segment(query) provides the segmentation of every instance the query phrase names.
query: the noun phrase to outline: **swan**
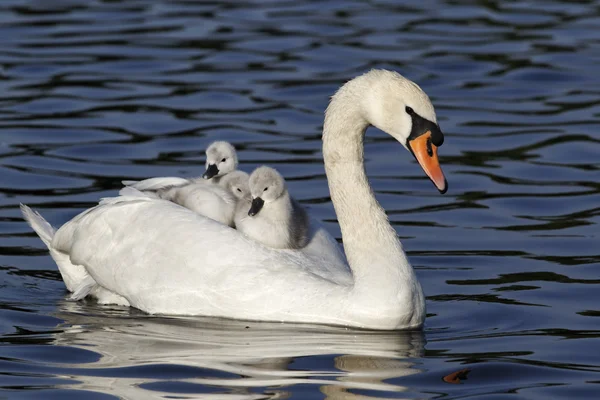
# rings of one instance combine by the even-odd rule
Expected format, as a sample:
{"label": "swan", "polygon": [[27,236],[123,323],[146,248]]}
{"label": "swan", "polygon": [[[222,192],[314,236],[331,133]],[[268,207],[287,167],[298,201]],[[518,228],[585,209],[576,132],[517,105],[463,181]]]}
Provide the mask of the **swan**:
{"label": "swan", "polygon": [[[197,213],[229,226],[233,226],[233,221],[237,199],[233,194],[231,185],[234,180],[230,179],[233,174],[237,183],[241,175],[235,174],[238,161],[235,149],[229,142],[218,141],[212,143],[206,150],[207,157],[206,170],[202,177],[189,179],[176,177],[163,177],[151,178],[141,181],[123,181],[125,188],[120,191],[120,195],[143,197],[138,191],[145,193],[147,197],[164,199],[185,207]],[[241,177],[247,177],[247,173],[242,173]],[[206,184],[207,180],[215,184]],[[214,162],[216,156],[219,162]]]}
{"label": "swan", "polygon": [[137,190],[153,192],[175,186],[179,186],[206,181],[213,184],[220,184],[223,177],[229,173],[236,170],[238,165],[238,159],[235,147],[228,142],[224,141],[215,141],[208,146],[206,150],[206,169],[201,178],[162,177],[149,178],[141,181],[127,180],[122,181],[123,185],[132,187]]}
{"label": "swan", "polygon": [[239,201],[247,191],[249,175],[243,171],[235,170],[224,175],[217,185],[208,185],[198,181],[176,186],[170,186],[154,191],[148,191],[141,193],[135,193],[139,189],[127,186],[118,193],[121,195],[144,195],[148,197],[164,199],[187,208],[196,213],[207,217],[226,225],[233,227],[236,208]]}
{"label": "swan", "polygon": [[[225,176],[221,182],[232,194],[236,200],[236,214],[241,206],[241,209],[245,208],[250,195],[249,188],[249,174],[240,170],[236,170],[229,173]],[[250,206],[248,205],[246,210],[248,210]]]}
{"label": "swan", "polygon": [[[234,213],[234,227],[238,230],[238,225],[243,219],[248,217],[248,213],[251,207],[251,203],[252,201],[249,184],[249,174],[238,170],[233,172],[233,176],[230,182],[231,193],[236,197],[237,201],[236,207]],[[257,236],[255,240],[260,239]]]}
{"label": "swan", "polygon": [[[348,265],[342,266],[330,265],[300,251],[270,248],[248,238],[236,230],[159,198],[119,197],[82,212],[56,231],[38,214],[23,205],[24,217],[49,248],[70,291],[76,290],[84,282],[93,281],[104,293],[150,314],[200,315],[252,320],[328,324],[385,330],[421,328],[425,318],[425,300],[421,286],[384,211],[375,198],[365,173],[363,140],[367,126],[373,125],[392,136],[411,152],[439,191],[445,193],[448,186],[438,161],[438,147],[442,145],[444,137],[437,123],[435,111],[427,95],[414,83],[394,71],[372,70],[345,83],[332,97],[326,111],[323,132],[323,157],[332,200],[340,226]],[[347,281],[348,267],[351,271],[351,281]]]}
{"label": "swan", "polygon": [[[352,276],[345,257],[338,243],[329,233],[320,221],[308,215],[308,221],[302,221],[303,229],[304,247],[296,246],[305,256],[322,265],[321,276],[339,284],[348,285],[352,284]],[[249,238],[268,246],[275,247],[270,244],[275,240],[274,236],[281,232],[272,231],[272,225],[262,223],[261,219],[252,218],[248,215],[252,207],[252,198],[249,183],[249,175],[239,170],[231,173],[224,179],[230,180],[229,186],[231,191],[238,200],[234,217],[234,226]],[[289,222],[284,222],[288,225],[286,229],[290,229]],[[288,231],[284,230],[284,235],[289,235]],[[290,247],[287,243],[280,247]]]}
{"label": "swan", "polygon": [[[233,220],[237,199],[233,195],[228,187],[223,187],[220,185],[208,185],[202,182],[194,182],[179,186],[173,186],[161,189],[155,192],[156,197],[167,200],[184,207],[200,215],[205,216],[228,226],[233,226]],[[224,179],[231,175],[228,174]],[[226,184],[225,180],[222,184]]]}
{"label": "swan", "polygon": [[[274,168],[263,166],[253,171],[249,179],[249,188],[251,195],[251,203],[245,214],[237,211],[234,219],[236,229],[268,246],[276,248],[300,249],[308,245],[309,218],[304,208],[291,197],[286,187],[285,180]],[[245,206],[248,202],[243,200],[239,203]]]}
{"label": "swan", "polygon": [[223,176],[237,169],[238,163],[237,153],[234,146],[225,141],[215,141],[206,149],[206,170],[202,177],[203,179],[210,180],[211,183],[219,184]]}

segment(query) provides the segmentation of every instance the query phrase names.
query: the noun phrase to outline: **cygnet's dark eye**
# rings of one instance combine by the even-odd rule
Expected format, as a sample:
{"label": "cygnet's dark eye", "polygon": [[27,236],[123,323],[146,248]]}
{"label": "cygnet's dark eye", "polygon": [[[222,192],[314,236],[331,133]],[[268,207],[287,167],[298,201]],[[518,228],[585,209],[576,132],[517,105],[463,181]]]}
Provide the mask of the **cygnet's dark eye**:
{"label": "cygnet's dark eye", "polygon": [[241,193],[243,191],[239,188],[236,188],[237,191]]}
{"label": "cygnet's dark eye", "polygon": [[220,161],[223,162],[227,161],[226,160],[226,158],[224,158]]}
{"label": "cygnet's dark eye", "polygon": [[267,191],[268,189],[268,187],[265,187],[263,191]]}
{"label": "cygnet's dark eye", "polygon": [[407,106],[406,106],[405,110],[407,114],[412,115],[414,114],[414,111],[411,107]]}

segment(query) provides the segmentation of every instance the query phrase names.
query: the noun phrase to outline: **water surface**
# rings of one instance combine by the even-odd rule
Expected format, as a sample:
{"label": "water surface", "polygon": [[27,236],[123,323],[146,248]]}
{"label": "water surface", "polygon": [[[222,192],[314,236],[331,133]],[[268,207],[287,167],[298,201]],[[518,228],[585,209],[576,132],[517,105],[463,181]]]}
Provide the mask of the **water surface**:
{"label": "water surface", "polygon": [[[600,6],[597,2],[323,1],[190,2],[182,1],[4,0],[0,5],[0,335],[0,387],[8,398],[104,399],[195,398],[225,399],[484,398],[595,398],[600,384],[599,274],[600,134],[600,90],[597,67],[600,63]],[[121,180],[160,176],[197,176],[202,169],[204,148],[215,139],[231,141],[240,151],[241,168],[248,171],[265,163],[276,166],[288,180],[291,192],[340,238],[322,166],[320,132],[328,97],[346,80],[375,67],[396,70],[420,84],[433,100],[446,140],[439,153],[451,189],[441,197],[408,153],[383,133],[370,128],[366,143],[367,172],[377,196],[399,234],[427,294],[428,316],[424,332],[371,332],[327,327],[252,323],[199,318],[151,317],[132,309],[69,302],[58,271],[43,245],[19,216],[19,201],[36,208],[56,227],[119,189]]]}

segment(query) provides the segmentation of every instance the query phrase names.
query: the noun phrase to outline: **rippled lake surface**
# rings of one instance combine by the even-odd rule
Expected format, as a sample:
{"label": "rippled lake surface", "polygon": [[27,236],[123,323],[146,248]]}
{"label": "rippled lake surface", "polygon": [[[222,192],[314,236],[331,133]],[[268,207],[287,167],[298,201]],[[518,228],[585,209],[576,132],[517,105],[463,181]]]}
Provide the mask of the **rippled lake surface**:
{"label": "rippled lake surface", "polygon": [[[198,399],[517,398],[596,398],[600,392],[600,249],[598,224],[600,211],[600,81],[600,6],[598,2],[508,1],[259,1],[255,2],[4,0],[0,4],[0,366],[0,397],[19,399],[139,399],[162,398]],[[266,162],[277,167],[289,181],[290,191],[340,238],[322,164],[320,133],[327,99],[343,82],[374,67],[396,70],[419,83],[432,98],[446,140],[439,154],[451,188],[440,196],[408,152],[380,131],[369,129],[366,141],[367,169],[373,188],[401,238],[427,294],[428,316],[424,332],[373,332],[324,327],[148,316],[136,310],[70,301],[55,265],[41,242],[19,216],[19,201],[33,206],[57,227],[120,188],[120,180],[159,176],[198,176],[203,168],[205,146],[217,139],[230,141],[240,150],[241,168],[248,171]]]}

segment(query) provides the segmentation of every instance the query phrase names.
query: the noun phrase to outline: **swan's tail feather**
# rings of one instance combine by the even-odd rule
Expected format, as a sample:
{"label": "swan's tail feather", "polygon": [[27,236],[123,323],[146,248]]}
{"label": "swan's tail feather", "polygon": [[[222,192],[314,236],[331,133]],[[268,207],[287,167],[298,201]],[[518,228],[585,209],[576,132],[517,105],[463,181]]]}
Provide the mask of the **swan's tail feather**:
{"label": "swan's tail feather", "polygon": [[79,282],[74,288],[73,293],[70,297],[70,300],[78,301],[84,298],[95,288],[97,284],[95,280],[88,274],[84,279]]}
{"label": "swan's tail feather", "polygon": [[125,186],[131,186],[136,184],[140,181],[130,180],[124,180],[120,182]]}
{"label": "swan's tail feather", "polygon": [[31,208],[24,204],[20,204],[20,208],[24,218],[27,222],[49,249],[51,248],[51,243],[55,233],[55,229],[36,211],[32,210]]}

